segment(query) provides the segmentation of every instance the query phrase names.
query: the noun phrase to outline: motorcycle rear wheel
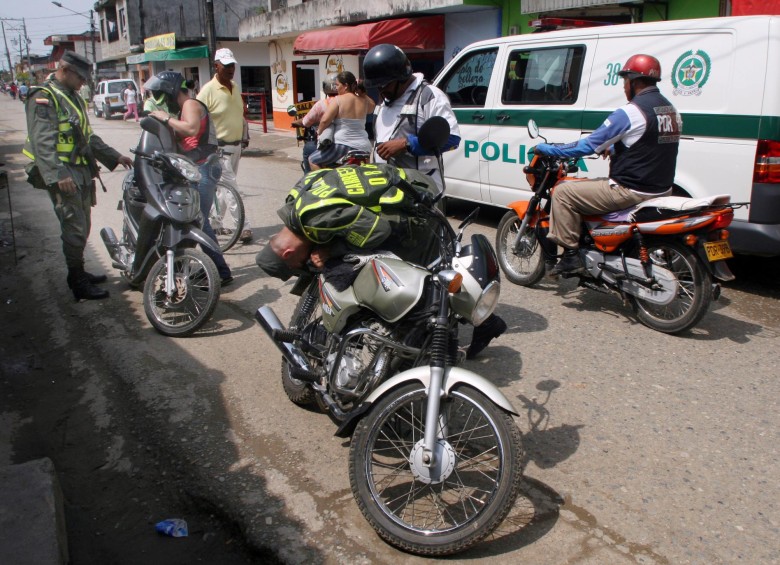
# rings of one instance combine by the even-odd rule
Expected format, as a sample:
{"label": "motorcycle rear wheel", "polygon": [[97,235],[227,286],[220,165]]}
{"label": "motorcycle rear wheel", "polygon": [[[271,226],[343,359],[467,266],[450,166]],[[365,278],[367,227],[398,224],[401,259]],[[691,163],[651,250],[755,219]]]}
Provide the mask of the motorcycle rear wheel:
{"label": "motorcycle rear wheel", "polygon": [[[289,329],[293,331],[300,330],[313,320],[320,315],[320,305],[317,280],[315,278],[300,298],[291,319]],[[294,378],[290,374],[289,364],[283,358],[281,370],[283,388],[289,399],[295,404],[301,406],[309,406],[316,403],[317,397],[314,391],[308,383]]]}
{"label": "motorcycle rear wheel", "polygon": [[515,240],[522,221],[515,211],[511,210],[502,217],[496,232],[496,247],[499,264],[502,270],[509,281],[520,286],[532,286],[541,280],[545,273],[545,266],[543,253],[535,232],[535,227],[529,225],[526,229],[526,233],[522,236],[521,243],[517,252],[513,249]]}
{"label": "motorcycle rear wheel", "polygon": [[218,244],[222,252],[226,252],[233,247],[241,235],[245,221],[245,211],[241,195],[235,187],[225,182],[217,182],[214,203],[209,214],[209,222],[216,236]]}
{"label": "motorcycle rear wheel", "polygon": [[646,244],[651,262],[671,271],[677,278],[679,286],[677,296],[669,305],[656,305],[632,296],[632,305],[637,317],[644,325],[663,333],[674,334],[687,330],[697,324],[707,312],[712,301],[712,277],[703,265],[694,250],[689,247],[673,242],[648,240]]}
{"label": "motorcycle rear wheel", "polygon": [[478,391],[469,387],[461,387],[442,400],[440,421],[446,421],[446,427],[440,428],[439,455],[444,471],[433,480],[419,461],[427,401],[425,386],[420,383],[410,383],[391,392],[379,400],[358,424],[352,438],[350,452],[350,482],[353,495],[363,515],[385,541],[407,552],[430,556],[440,556],[460,552],[474,545],[492,532],[507,516],[517,497],[522,476],[522,452],[520,432],[509,414],[504,412]]}
{"label": "motorcycle rear wheel", "polygon": [[212,260],[201,251],[189,248],[176,250],[174,260],[174,275],[176,291],[170,299],[165,292],[165,280],[167,272],[166,256],[162,256],[150,269],[144,287],[144,310],[152,326],[163,335],[174,337],[183,337],[192,334],[210,318],[216,307],[220,296],[221,284],[217,269]]}

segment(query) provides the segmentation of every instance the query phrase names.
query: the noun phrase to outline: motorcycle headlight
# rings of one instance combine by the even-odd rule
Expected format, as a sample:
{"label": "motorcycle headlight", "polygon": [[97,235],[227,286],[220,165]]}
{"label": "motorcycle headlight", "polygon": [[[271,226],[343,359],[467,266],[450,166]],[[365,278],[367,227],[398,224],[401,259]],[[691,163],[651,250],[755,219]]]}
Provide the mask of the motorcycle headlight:
{"label": "motorcycle headlight", "polygon": [[202,176],[197,165],[189,159],[181,155],[173,154],[164,154],[165,159],[172,169],[173,169],[184,179],[189,182],[196,183],[200,182]]}

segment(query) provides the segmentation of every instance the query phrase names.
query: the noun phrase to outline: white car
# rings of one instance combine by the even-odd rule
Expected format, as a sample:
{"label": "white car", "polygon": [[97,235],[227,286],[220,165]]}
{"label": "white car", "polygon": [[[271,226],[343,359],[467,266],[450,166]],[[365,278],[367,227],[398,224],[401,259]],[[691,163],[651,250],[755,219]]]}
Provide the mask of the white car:
{"label": "white car", "polygon": [[113,113],[124,113],[127,111],[123,93],[129,84],[133,86],[138,94],[138,98],[140,101],[140,92],[134,80],[130,79],[113,79],[100,82],[93,98],[93,110],[96,117],[103,117],[108,120]]}

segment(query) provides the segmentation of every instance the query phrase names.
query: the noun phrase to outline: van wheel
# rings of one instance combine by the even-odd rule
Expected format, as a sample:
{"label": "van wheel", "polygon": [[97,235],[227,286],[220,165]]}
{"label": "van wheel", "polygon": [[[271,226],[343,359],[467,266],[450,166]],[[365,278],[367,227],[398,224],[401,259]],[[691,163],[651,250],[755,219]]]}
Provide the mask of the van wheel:
{"label": "van wheel", "polygon": [[95,117],[101,117],[101,112],[99,111],[97,106],[94,106],[93,111]]}
{"label": "van wheel", "polygon": [[109,120],[111,116],[111,114],[110,110],[108,106],[104,104],[103,106],[102,113],[104,119]]}

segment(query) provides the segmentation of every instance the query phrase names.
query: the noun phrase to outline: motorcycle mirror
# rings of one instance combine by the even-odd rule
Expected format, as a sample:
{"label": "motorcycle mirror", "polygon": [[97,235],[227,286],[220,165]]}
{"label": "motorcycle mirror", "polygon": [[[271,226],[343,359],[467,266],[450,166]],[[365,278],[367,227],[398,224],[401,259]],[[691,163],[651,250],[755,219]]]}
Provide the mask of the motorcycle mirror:
{"label": "motorcycle mirror", "polygon": [[449,137],[450,133],[450,126],[446,119],[440,116],[433,116],[427,120],[420,128],[418,134],[418,139],[422,148],[432,152],[438,153],[440,149],[445,143]]}
{"label": "motorcycle mirror", "polygon": [[297,108],[293,105],[289,105],[287,108],[287,112],[289,116],[296,117],[297,115]]}
{"label": "motorcycle mirror", "polygon": [[539,129],[536,123],[533,119],[528,120],[527,128],[530,139],[534,139],[539,136]]}

